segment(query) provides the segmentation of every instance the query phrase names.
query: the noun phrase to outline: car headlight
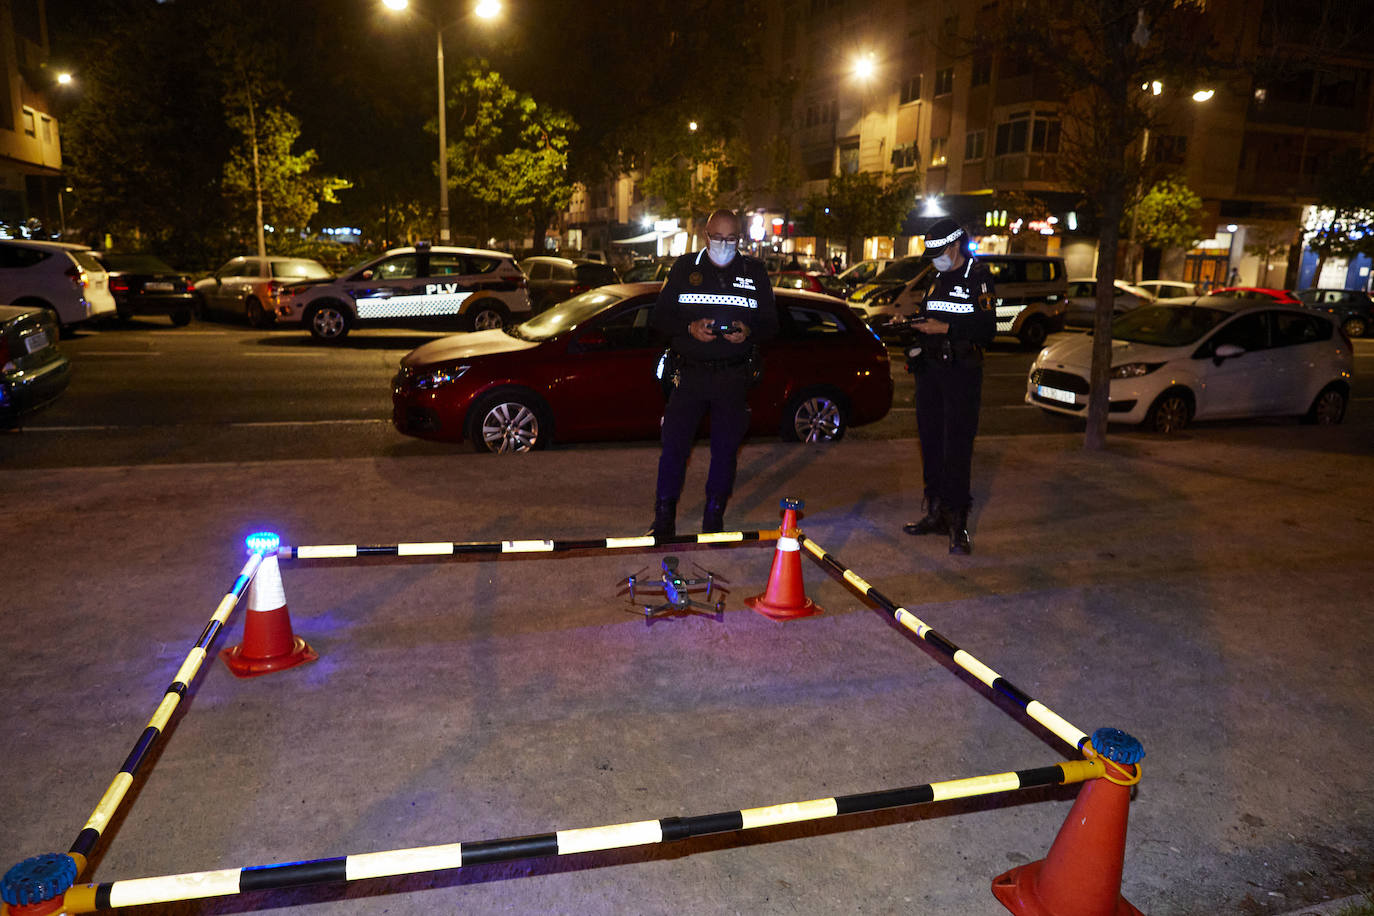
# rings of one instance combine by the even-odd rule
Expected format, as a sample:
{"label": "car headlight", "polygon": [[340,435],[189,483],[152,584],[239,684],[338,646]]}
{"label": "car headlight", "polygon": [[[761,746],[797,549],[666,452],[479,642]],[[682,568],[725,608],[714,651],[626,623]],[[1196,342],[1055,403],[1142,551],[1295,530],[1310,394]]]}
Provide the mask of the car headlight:
{"label": "car headlight", "polygon": [[1117,379],[1134,378],[1144,376],[1158,369],[1164,363],[1131,362],[1113,367],[1111,371],[1111,378]]}
{"label": "car headlight", "polygon": [[448,367],[418,372],[414,377],[413,386],[420,390],[430,390],[439,388],[455,382],[465,374],[469,367],[468,365],[462,365],[455,367]]}

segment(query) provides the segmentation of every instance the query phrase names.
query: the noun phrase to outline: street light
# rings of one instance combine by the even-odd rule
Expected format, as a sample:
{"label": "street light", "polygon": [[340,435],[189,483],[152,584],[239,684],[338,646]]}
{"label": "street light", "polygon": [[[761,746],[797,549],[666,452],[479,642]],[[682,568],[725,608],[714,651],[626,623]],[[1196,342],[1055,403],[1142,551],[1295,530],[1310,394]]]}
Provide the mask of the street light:
{"label": "street light", "polygon": [[[439,177],[440,192],[439,225],[440,243],[447,243],[450,239],[450,227],[448,197],[447,145],[445,84],[443,37],[444,30],[462,21],[466,16],[443,25],[427,19],[435,29],[438,95]],[[501,0],[478,0],[470,13],[481,19],[493,19],[501,13]],[[400,12],[409,9],[409,0],[383,0],[383,5],[393,11]]]}

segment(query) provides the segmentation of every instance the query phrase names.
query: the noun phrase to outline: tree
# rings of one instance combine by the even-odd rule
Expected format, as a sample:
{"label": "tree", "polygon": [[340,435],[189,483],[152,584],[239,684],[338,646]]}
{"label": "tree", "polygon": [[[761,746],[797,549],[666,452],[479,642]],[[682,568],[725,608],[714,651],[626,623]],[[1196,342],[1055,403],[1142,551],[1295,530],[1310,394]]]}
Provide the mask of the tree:
{"label": "tree", "polygon": [[861,256],[860,245],[865,237],[876,235],[896,235],[900,229],[902,221],[913,205],[916,188],[916,178],[908,176],[884,185],[878,175],[861,171],[832,177],[825,193],[808,198],[804,210],[804,218],[817,235],[844,239],[846,246],[846,263],[853,263]]}
{"label": "tree", "polygon": [[1317,202],[1304,230],[1304,242],[1318,254],[1314,283],[1319,280],[1325,262],[1331,257],[1352,258],[1361,253],[1374,256],[1374,157],[1355,150],[1348,150],[1332,159],[1328,167],[1319,175]]}
{"label": "tree", "polygon": [[1061,175],[1096,206],[1100,234],[1097,276],[1097,294],[1085,448],[1096,450],[1106,445],[1110,360],[1110,327],[1120,223],[1130,192],[1143,184],[1140,178],[1144,157],[1135,152],[1136,142],[1159,114],[1157,98],[1140,87],[1158,80],[1175,95],[1215,76],[1219,65],[1211,51],[1213,35],[1201,0],[1028,0],[1018,3],[1006,22],[1006,53],[1024,55],[1057,79],[1064,102]]}
{"label": "tree", "polygon": [[1181,179],[1167,178],[1156,183],[1134,208],[1135,236],[1140,245],[1154,247],[1190,247],[1203,235],[1199,219],[1202,209],[1202,201]]}
{"label": "tree", "polygon": [[[483,61],[469,61],[455,79],[453,90],[445,94],[451,112],[450,131],[456,126],[461,138],[448,144],[450,187],[458,193],[459,205],[454,212],[465,214],[468,228],[481,240],[529,231],[540,249],[547,225],[571,200],[572,184],[567,171],[567,150],[578,127],[568,114],[537,103],[532,96],[513,89]],[[437,120],[429,124],[431,131],[437,131]]]}
{"label": "tree", "polygon": [[1266,287],[1272,286],[1269,280],[1270,264],[1279,256],[1289,251],[1293,244],[1296,232],[1292,224],[1268,224],[1251,228],[1247,233],[1245,251],[1261,259],[1262,266],[1258,269],[1255,281],[1255,286]]}

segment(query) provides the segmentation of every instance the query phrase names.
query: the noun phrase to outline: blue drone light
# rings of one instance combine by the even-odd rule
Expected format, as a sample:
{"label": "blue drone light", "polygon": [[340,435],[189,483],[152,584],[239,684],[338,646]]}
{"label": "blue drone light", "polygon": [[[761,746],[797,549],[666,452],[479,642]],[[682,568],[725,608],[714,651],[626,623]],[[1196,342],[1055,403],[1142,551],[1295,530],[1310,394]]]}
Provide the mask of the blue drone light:
{"label": "blue drone light", "polygon": [[272,532],[258,532],[249,535],[245,541],[249,552],[261,554],[273,554],[278,551],[280,544],[280,536]]}

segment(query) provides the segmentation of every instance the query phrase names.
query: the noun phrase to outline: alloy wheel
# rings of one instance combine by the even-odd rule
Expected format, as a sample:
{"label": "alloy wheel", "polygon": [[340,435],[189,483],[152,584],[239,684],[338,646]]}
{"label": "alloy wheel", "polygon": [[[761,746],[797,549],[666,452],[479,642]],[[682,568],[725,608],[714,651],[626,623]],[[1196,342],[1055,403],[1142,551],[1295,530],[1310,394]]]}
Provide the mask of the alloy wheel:
{"label": "alloy wheel", "polygon": [[834,441],[842,435],[844,424],[843,415],[838,405],[833,399],[822,396],[813,396],[799,403],[793,415],[793,426],[799,441],[806,442]]}
{"label": "alloy wheel", "polygon": [[540,429],[539,419],[534,411],[526,405],[518,402],[502,402],[492,406],[482,418],[480,430],[483,441],[488,450],[496,453],[527,452],[533,449],[539,441]]}

